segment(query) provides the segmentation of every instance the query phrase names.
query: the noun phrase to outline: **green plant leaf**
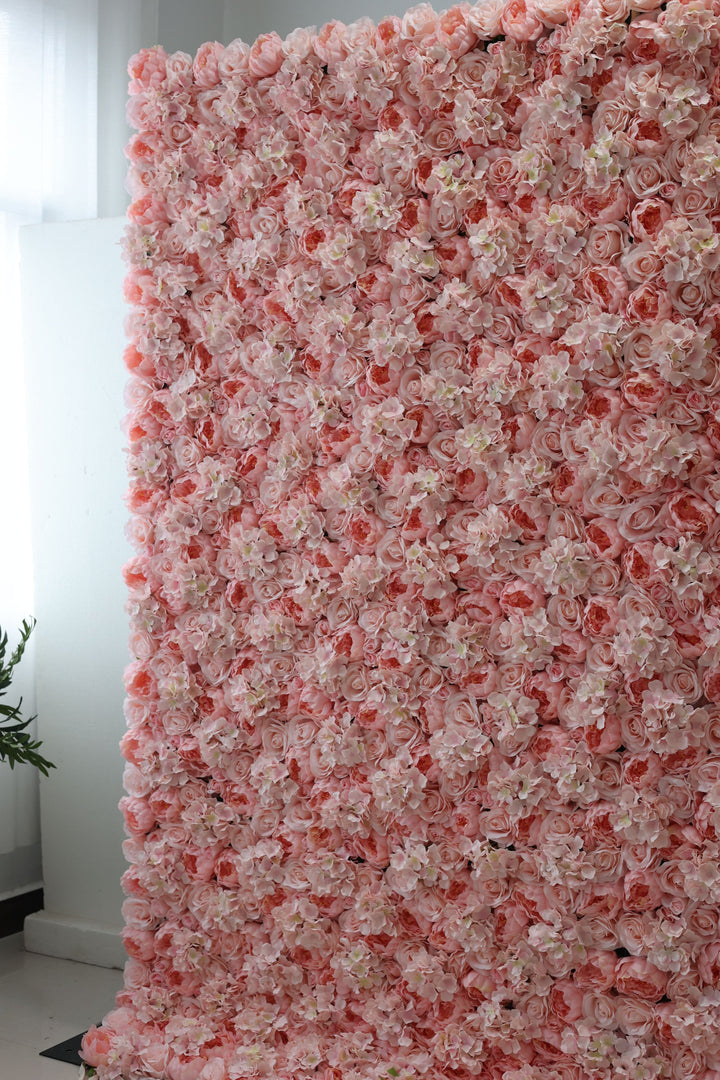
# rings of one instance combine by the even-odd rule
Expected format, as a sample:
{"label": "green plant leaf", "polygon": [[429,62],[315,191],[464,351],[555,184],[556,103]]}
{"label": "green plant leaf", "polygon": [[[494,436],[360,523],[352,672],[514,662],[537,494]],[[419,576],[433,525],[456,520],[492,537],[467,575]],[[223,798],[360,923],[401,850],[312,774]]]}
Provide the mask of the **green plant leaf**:
{"label": "green plant leaf", "polygon": [[49,776],[49,769],[57,767],[36,752],[42,744],[41,741],[33,741],[28,733],[12,733],[8,735],[0,731],[0,760],[6,760],[12,770],[16,764],[26,763],[37,767],[44,775]]}
{"label": "green plant leaf", "polygon": [[[16,706],[0,704],[0,761],[6,760],[12,770],[16,764],[29,764],[39,769],[47,777],[50,769],[56,766],[36,752],[42,745],[41,741],[33,740],[26,730],[37,717],[33,716],[25,720],[21,719],[22,696]],[[7,633],[0,628],[0,696],[4,696],[6,688],[10,685],[13,670],[22,658],[27,642],[36,625],[36,619],[23,620],[20,642],[12,654],[8,663],[4,663],[8,642]]]}
{"label": "green plant leaf", "polygon": [[30,621],[24,620],[23,621],[20,641],[11,656],[7,670],[11,672],[21,659],[24,653],[29,638],[37,623],[36,619],[31,618]]}

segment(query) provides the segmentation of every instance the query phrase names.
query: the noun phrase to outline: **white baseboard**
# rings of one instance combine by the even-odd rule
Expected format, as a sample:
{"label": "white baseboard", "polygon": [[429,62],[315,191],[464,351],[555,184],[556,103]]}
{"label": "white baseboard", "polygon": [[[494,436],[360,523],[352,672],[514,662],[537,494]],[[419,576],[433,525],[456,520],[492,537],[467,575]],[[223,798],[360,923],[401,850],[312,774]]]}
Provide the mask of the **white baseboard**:
{"label": "white baseboard", "polygon": [[17,888],[1,892],[0,895],[0,902],[8,899],[12,899],[23,895],[26,893],[35,891],[43,888],[43,884],[42,879],[38,881],[34,881]]}
{"label": "white baseboard", "polygon": [[26,917],[24,921],[24,946],[27,951],[109,968],[123,969],[127,958],[123,944],[120,929],[88,921],[55,914],[42,910]]}

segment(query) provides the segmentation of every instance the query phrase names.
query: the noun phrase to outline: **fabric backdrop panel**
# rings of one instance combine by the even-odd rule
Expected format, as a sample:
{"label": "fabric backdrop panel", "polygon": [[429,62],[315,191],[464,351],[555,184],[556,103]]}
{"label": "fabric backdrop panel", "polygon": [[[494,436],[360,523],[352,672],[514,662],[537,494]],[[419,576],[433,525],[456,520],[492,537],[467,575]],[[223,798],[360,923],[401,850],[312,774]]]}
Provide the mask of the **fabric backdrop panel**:
{"label": "fabric backdrop panel", "polygon": [[87,1075],[104,1080],[471,1080],[717,1080],[720,1076],[720,370],[720,2],[714,0],[490,0],[437,14],[424,4],[399,17],[202,46],[195,57],[151,48],[130,61],[130,217],[127,225],[129,530],[137,555],[126,568],[133,661],[126,673],[124,938],[129,960],[115,1009],[83,1041]]}

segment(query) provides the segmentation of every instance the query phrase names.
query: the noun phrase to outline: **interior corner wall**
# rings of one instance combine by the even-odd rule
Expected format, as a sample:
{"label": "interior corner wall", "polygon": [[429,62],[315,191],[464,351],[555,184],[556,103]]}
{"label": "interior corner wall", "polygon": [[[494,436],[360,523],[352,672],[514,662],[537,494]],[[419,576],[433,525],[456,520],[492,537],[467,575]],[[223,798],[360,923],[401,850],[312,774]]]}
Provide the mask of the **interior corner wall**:
{"label": "interior corner wall", "polygon": [[127,484],[121,423],[125,408],[123,265],[119,244],[125,219],[111,219],[28,226],[21,231],[24,348],[26,363],[35,590],[38,734],[45,754],[58,767],[39,780],[45,910],[25,919],[25,945],[30,950],[120,968],[125,956],[120,937],[124,832],[118,803],[122,793],[123,760],[118,745],[124,731],[122,672],[128,658],[126,592],[120,568],[132,553],[123,533],[127,515],[123,500]]}

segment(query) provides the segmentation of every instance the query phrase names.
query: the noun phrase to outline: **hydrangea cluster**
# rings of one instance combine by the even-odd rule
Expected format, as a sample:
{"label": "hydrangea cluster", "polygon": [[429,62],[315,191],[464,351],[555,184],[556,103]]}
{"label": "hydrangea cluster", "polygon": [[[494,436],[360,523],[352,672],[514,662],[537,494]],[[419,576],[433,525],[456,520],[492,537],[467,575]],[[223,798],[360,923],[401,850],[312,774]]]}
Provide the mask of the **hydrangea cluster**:
{"label": "hydrangea cluster", "polygon": [[133,660],[126,673],[124,939],[129,959],[115,1009],[83,1041],[88,1074],[103,1080],[651,1080],[720,1079],[720,0],[485,0],[436,13],[424,3],[397,17],[200,47],[197,56],[147,49],[130,61],[128,278],[129,533],[137,553],[126,568]]}

